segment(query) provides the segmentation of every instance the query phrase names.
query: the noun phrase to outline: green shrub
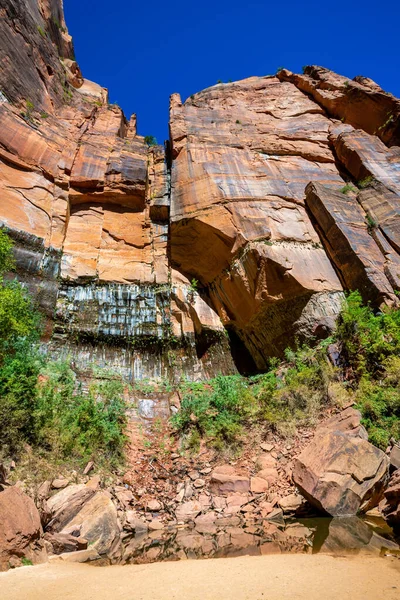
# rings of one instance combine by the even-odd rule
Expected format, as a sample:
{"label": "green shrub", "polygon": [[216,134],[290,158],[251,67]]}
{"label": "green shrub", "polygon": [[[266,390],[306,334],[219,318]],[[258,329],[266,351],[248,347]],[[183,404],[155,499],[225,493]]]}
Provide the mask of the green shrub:
{"label": "green shrub", "polygon": [[363,305],[361,296],[359,292],[354,292],[349,294],[344,305],[338,322],[336,336],[343,346],[343,353],[348,365],[353,372],[356,381],[366,374],[377,376],[382,373],[384,369],[383,362],[390,357],[399,355],[400,349],[400,311],[393,308],[386,308],[375,314],[371,307],[367,305]]}
{"label": "green shrub", "polygon": [[172,417],[172,424],[177,431],[186,435],[188,439],[188,445],[196,447],[200,437],[204,437],[213,446],[221,449],[226,446],[236,446],[243,432],[243,426],[251,420],[255,413],[255,400],[245,379],[240,376],[224,376],[220,375],[205,384],[187,384],[182,387],[183,396],[180,411]]}
{"label": "green shrub", "polygon": [[371,185],[374,181],[374,179],[372,176],[368,176],[363,179],[358,181],[357,184],[359,188],[364,189]]}
{"label": "green shrub", "polygon": [[145,135],[144,141],[149,147],[157,145],[157,140],[154,136],[150,135],[146,136]]}
{"label": "green shrub", "polygon": [[346,184],[346,185],[342,187],[339,191],[344,194],[346,194],[350,192],[357,192],[356,188],[352,185],[350,184]]}

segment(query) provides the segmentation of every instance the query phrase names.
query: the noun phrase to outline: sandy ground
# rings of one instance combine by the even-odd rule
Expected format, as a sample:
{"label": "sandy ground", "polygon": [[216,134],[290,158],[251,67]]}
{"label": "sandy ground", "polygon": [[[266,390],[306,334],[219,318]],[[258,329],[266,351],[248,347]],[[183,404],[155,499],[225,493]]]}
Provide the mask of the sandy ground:
{"label": "sandy ground", "polygon": [[141,565],[97,567],[87,565],[54,563],[31,567],[26,567],[0,574],[0,600],[224,600],[400,600],[400,560],[393,558],[380,558],[358,557],[348,558],[319,555],[277,555],[269,556],[170,562]]}

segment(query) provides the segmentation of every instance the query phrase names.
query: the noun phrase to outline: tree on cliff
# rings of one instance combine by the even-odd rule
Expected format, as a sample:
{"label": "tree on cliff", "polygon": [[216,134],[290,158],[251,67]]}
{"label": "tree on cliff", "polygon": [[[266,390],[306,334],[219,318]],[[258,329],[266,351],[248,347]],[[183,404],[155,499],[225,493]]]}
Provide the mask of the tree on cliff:
{"label": "tree on cliff", "polygon": [[27,292],[20,283],[15,280],[5,280],[5,274],[14,268],[14,261],[12,253],[13,243],[9,237],[4,231],[0,230],[0,353],[2,354],[6,351],[10,351],[18,338],[32,338],[37,337],[39,318],[38,314],[34,309],[32,302]]}

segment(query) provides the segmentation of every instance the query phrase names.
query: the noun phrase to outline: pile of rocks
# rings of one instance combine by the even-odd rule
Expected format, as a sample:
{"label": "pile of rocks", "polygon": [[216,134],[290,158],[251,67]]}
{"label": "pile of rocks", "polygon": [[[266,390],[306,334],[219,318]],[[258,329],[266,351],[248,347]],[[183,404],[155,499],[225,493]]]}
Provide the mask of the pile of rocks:
{"label": "pile of rocks", "polygon": [[[282,441],[264,441],[257,456],[245,456],[228,464],[216,464],[198,459],[185,459],[177,453],[171,453],[162,478],[155,471],[154,480],[147,488],[137,488],[131,478],[128,484],[124,478],[106,487],[98,475],[88,475],[95,465],[88,465],[79,483],[71,483],[69,479],[61,476],[40,485],[35,498],[36,504],[16,486],[7,486],[4,468],[0,468],[0,513],[5,516],[5,534],[0,532],[0,568],[19,565],[23,556],[35,563],[46,559],[48,555],[54,560],[88,561],[107,556],[110,561],[139,560],[153,547],[151,539],[165,539],[166,554],[186,544],[189,553],[194,550],[201,555],[218,555],[227,546],[236,548],[236,537],[242,535],[260,548],[265,541],[264,529],[284,528],[286,517],[307,515],[313,509],[334,516],[347,517],[366,512],[380,504],[381,512],[392,526],[400,524],[400,468],[394,473],[388,487],[389,464],[396,465],[396,447],[392,451],[391,458],[368,442],[359,412],[351,407],[320,424],[311,440],[309,433],[303,432],[301,440],[290,445]],[[213,536],[212,547],[209,539],[203,538],[205,534]],[[301,544],[308,538],[303,530]],[[171,543],[172,533],[180,539]],[[162,556],[152,548],[150,555]],[[276,543],[276,537],[267,541]]]}

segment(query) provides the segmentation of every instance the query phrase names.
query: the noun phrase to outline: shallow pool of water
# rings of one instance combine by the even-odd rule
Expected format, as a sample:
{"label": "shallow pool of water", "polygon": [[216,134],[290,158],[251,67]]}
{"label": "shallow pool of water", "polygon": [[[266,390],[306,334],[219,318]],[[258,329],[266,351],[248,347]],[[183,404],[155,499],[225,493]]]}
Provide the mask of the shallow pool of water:
{"label": "shallow pool of water", "polygon": [[341,556],[362,553],[383,556],[390,554],[399,554],[400,549],[391,530],[382,519],[350,517],[340,518],[319,518],[289,519],[279,523],[265,520],[245,526],[238,526],[225,519],[219,519],[212,523],[204,524],[200,527],[156,531],[127,538],[107,564],[143,563],[192,559],[198,559],[286,553],[322,553]]}

